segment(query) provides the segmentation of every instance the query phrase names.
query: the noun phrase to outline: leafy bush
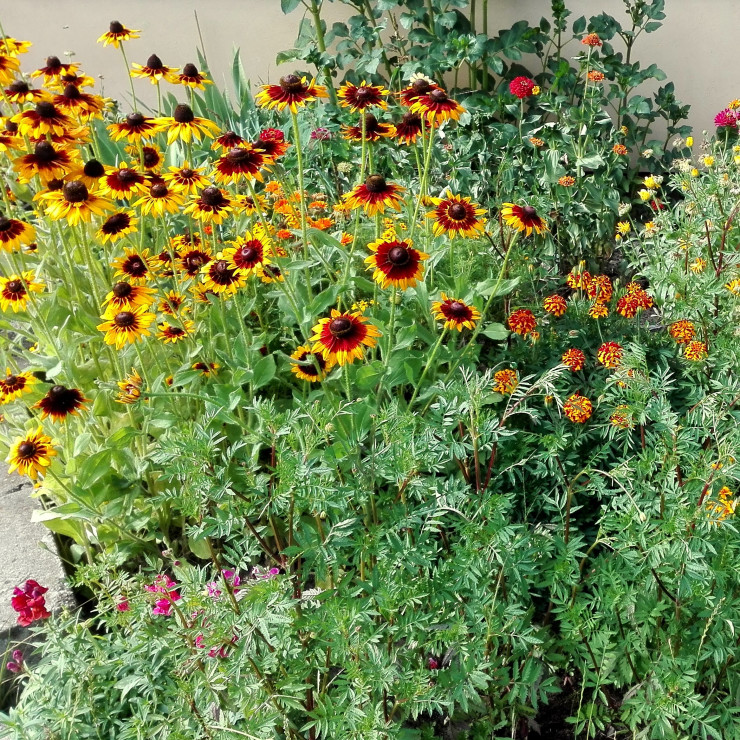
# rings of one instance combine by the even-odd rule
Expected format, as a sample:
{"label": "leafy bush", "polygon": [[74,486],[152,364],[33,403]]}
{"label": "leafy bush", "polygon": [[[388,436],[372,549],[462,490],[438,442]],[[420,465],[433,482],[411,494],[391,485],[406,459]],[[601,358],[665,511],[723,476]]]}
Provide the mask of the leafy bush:
{"label": "leafy bush", "polygon": [[[235,102],[210,84],[183,103],[166,93],[156,119],[126,117],[71,90],[33,104],[19,102],[1,141],[8,147],[0,299],[5,318],[4,436],[13,468],[36,479],[47,525],[73,542],[77,587],[95,595],[94,609],[45,621],[40,666],[24,672],[22,701],[2,719],[14,738],[423,738],[444,727],[474,739],[556,733],[555,707],[580,737],[719,738],[736,722],[737,533],[734,525],[737,431],[734,328],[738,173],[730,135],[708,143],[702,163],[689,161],[690,141],[676,143],[677,177],[630,180],[618,133],[583,84],[584,139],[560,131],[532,150],[524,136],[564,107],[552,85],[535,95],[536,79],[513,73],[506,81],[510,122],[476,138],[466,130],[469,112],[433,82],[418,75],[396,102],[381,85],[342,85],[342,112],[315,104],[329,91],[291,74],[253,97],[235,62]],[[64,111],[77,118],[47,132],[72,141],[49,142],[37,119]],[[177,73],[152,57],[137,74],[174,82]],[[591,36],[578,75],[587,75],[599,40]],[[48,173],[49,144],[70,160]],[[604,242],[596,255],[577,246],[596,232]],[[601,163],[563,159],[563,143]],[[133,35],[113,24],[106,41]],[[182,83],[203,84],[190,66]],[[586,228],[598,212],[608,226]],[[132,132],[151,126],[143,142]]]}

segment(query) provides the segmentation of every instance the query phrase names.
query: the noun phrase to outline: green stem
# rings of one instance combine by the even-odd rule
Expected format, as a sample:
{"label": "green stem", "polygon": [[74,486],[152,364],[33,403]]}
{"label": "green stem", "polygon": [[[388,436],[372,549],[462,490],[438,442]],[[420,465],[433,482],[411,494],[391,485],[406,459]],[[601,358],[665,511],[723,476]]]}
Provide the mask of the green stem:
{"label": "green stem", "polygon": [[[326,54],[326,49],[325,36],[321,17],[320,13],[321,9],[321,3],[316,0],[311,0],[311,4],[308,8],[313,18],[316,36],[317,48],[321,54]],[[337,106],[337,99],[330,70],[327,65],[322,65],[320,69],[324,76],[324,80],[327,86],[331,102],[335,106]]]}
{"label": "green stem", "polygon": [[444,328],[432,350],[421,377],[416,385],[416,387],[407,408],[410,411],[413,406],[429,370],[433,365],[447,331],[448,329]]}
{"label": "green stem", "polygon": [[126,73],[128,77],[130,85],[133,103],[133,110],[134,112],[138,110],[138,104],[136,96],[133,82],[133,78],[131,76],[131,70],[127,58],[123,43],[120,43],[120,47],[126,68]]}

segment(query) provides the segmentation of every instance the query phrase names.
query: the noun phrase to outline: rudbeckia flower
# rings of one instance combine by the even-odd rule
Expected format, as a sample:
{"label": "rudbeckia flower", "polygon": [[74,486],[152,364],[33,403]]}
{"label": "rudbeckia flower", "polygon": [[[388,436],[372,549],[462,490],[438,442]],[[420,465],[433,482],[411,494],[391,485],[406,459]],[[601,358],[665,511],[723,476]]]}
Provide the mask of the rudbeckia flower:
{"label": "rudbeckia flower", "polygon": [[111,140],[118,141],[125,138],[130,142],[136,143],[144,139],[148,139],[154,136],[159,129],[154,118],[148,117],[138,112],[129,113],[121,122],[109,125],[108,128],[111,133]]}
{"label": "rudbeckia flower", "polygon": [[44,84],[48,85],[49,83],[54,81],[63,75],[73,73],[79,68],[79,64],[75,63],[71,63],[63,64],[57,56],[52,55],[47,58],[44,66],[34,71],[30,74],[31,78],[44,77]]}
{"label": "rudbeckia flower", "polygon": [[186,63],[182,69],[182,71],[178,76],[178,82],[193,89],[198,89],[205,90],[205,84],[214,84],[206,76],[200,72],[195,64],[191,63]]}
{"label": "rudbeckia flower", "polygon": [[190,214],[195,218],[206,223],[212,222],[219,225],[233,209],[232,202],[229,196],[223,191],[217,187],[212,185],[203,189],[198,197],[193,200],[184,210],[185,214]]}
{"label": "rudbeckia flower", "polygon": [[103,223],[97,232],[96,237],[104,244],[107,242],[114,243],[128,234],[137,232],[138,219],[131,212],[122,211],[113,214]]}
{"label": "rudbeckia flower", "polygon": [[149,79],[152,84],[157,84],[161,81],[165,81],[174,84],[178,82],[176,74],[179,69],[169,67],[163,64],[161,60],[156,54],[152,54],[147,60],[146,65],[142,65],[135,63],[132,64],[133,69],[130,73],[130,77]]}
{"label": "rudbeckia flower", "polygon": [[53,179],[62,179],[74,168],[76,152],[74,154],[62,147],[56,147],[48,141],[41,141],[34,146],[33,152],[16,158],[13,163],[14,169],[19,173],[19,182],[28,182],[38,175],[44,184]]}
{"label": "rudbeckia flower", "polygon": [[33,242],[35,237],[35,228],[30,224],[16,219],[8,218],[0,213],[0,251],[5,251],[10,252],[17,251],[24,244],[29,244]]}
{"label": "rudbeckia flower", "polygon": [[378,213],[383,213],[387,207],[399,211],[401,207],[400,200],[400,193],[404,191],[402,187],[392,183],[388,183],[381,175],[370,175],[365,182],[357,186],[343,197],[348,207],[353,209],[362,207],[369,216]]}
{"label": "rudbeckia flower", "polygon": [[339,88],[337,95],[341,106],[349,108],[353,112],[361,111],[374,106],[387,109],[387,105],[383,97],[389,94],[389,90],[377,85],[369,85],[363,80],[359,86],[350,83],[346,83]]}
{"label": "rudbeckia flower", "polygon": [[143,214],[147,215],[151,213],[157,216],[163,216],[165,212],[170,213],[175,213],[179,211],[183,203],[183,196],[176,191],[171,191],[164,182],[157,182],[151,186],[146,194],[133,203],[133,207],[140,207]]}
{"label": "rudbeckia flower", "polygon": [[239,271],[246,277],[257,273],[259,266],[270,263],[265,254],[268,250],[268,240],[255,230],[254,234],[248,232],[239,240],[231,242],[234,246],[223,250],[223,255],[233,269]]}
{"label": "rudbeckia flower", "polygon": [[308,82],[306,77],[298,77],[295,73],[281,77],[278,85],[264,85],[256,96],[255,101],[258,106],[270,109],[276,109],[281,112],[287,107],[294,115],[299,108],[319,98],[324,98],[328,97],[326,88],[316,84],[315,79]]}
{"label": "rudbeckia flower", "polygon": [[531,206],[521,206],[510,203],[504,203],[501,211],[501,215],[505,223],[518,231],[523,232],[528,236],[534,231],[538,234],[541,234],[548,230],[547,226],[544,221],[537,213],[536,209]]}
{"label": "rudbeckia flower", "polygon": [[406,145],[413,145],[422,132],[422,122],[419,114],[408,111],[402,117],[401,121],[395,125],[395,139],[399,142]]}
{"label": "rudbeckia flower", "polygon": [[182,322],[182,326],[177,326],[171,325],[166,321],[159,325],[156,337],[166,343],[174,343],[185,340],[189,336],[195,332],[195,326],[193,321],[187,320]]}
{"label": "rudbeckia flower", "polygon": [[111,45],[118,49],[122,41],[139,38],[140,31],[126,28],[119,21],[115,20],[110,22],[108,31],[98,38],[96,42],[101,43],[105,46]]}
{"label": "rudbeckia flower", "polygon": [[423,95],[419,96],[411,106],[411,112],[417,113],[425,116],[428,121],[432,123],[436,122],[440,123],[450,120],[458,120],[465,110],[458,102],[448,97],[447,93],[442,88],[436,88]]}
{"label": "rudbeckia flower", "polygon": [[72,120],[59,108],[49,101],[41,101],[32,109],[22,111],[14,115],[10,120],[18,124],[18,130],[21,136],[42,139],[48,134],[57,135],[64,135],[73,125]]}
{"label": "rudbeckia flower", "polygon": [[261,170],[269,170],[269,165],[272,164],[272,159],[266,156],[264,152],[249,143],[245,143],[231,149],[216,161],[214,179],[221,183],[235,183],[243,179],[263,181]]}
{"label": "rudbeckia flower", "polygon": [[0,377],[0,404],[6,404],[15,400],[32,391],[37,379],[28,371],[12,373],[9,367],[7,368],[5,377]]}
{"label": "rudbeckia flower", "polygon": [[8,277],[0,277],[0,310],[7,311],[10,307],[15,312],[24,310],[29,299],[29,292],[42,292],[44,287],[43,283],[35,281],[33,271],[24,271],[19,275],[11,275]]}
{"label": "rudbeckia flower", "polygon": [[119,281],[113,285],[113,287],[104,300],[105,311],[127,311],[141,306],[148,307],[153,303],[155,291],[151,288],[141,285],[136,285],[123,281]]}
{"label": "rudbeckia flower", "polygon": [[320,352],[325,360],[336,362],[341,366],[352,363],[355,359],[362,360],[364,355],[363,346],[373,348],[377,343],[377,338],[382,335],[374,326],[367,324],[368,319],[357,312],[351,313],[341,313],[333,308],[330,317],[321,319],[312,329],[314,335],[310,338],[313,343],[313,352]]}
{"label": "rudbeckia flower", "polygon": [[44,434],[40,425],[37,430],[15,441],[6,460],[10,463],[9,473],[16,472],[21,475],[26,475],[35,481],[41,474],[42,478],[51,463],[51,458],[57,454],[53,447],[52,439]]}
{"label": "rudbeckia flower", "polygon": [[480,312],[473,306],[469,306],[463,300],[448,297],[443,291],[441,294],[442,301],[432,303],[432,313],[437,320],[444,321],[444,329],[456,329],[461,332],[463,328],[474,329],[476,323],[481,317]]}
{"label": "rudbeckia flower", "polygon": [[158,126],[158,131],[167,131],[167,144],[170,145],[179,139],[187,143],[193,140],[201,141],[203,135],[213,139],[220,129],[215,123],[207,119],[195,116],[190,106],[186,104],[178,104],[171,117],[154,118],[153,122]]}
{"label": "rudbeckia flower", "polygon": [[205,288],[218,295],[222,295],[227,296],[235,294],[237,290],[243,287],[246,283],[246,276],[240,271],[235,269],[225,257],[223,252],[219,252],[216,257],[201,268],[202,280]]}
{"label": "rudbeckia flower", "polygon": [[45,396],[32,407],[37,408],[41,411],[42,420],[51,417],[52,421],[64,421],[68,415],[75,415],[78,411],[83,410],[84,404],[90,401],[78,389],[70,388],[60,385],[55,385],[49,389]]}
{"label": "rudbeckia flower", "polygon": [[101,195],[106,195],[116,199],[128,199],[146,191],[146,176],[124,162],[120,162],[118,166],[107,168],[105,177],[101,180]]}
{"label": "rudbeckia flower", "polygon": [[169,184],[172,188],[184,193],[193,195],[210,184],[208,178],[203,175],[202,170],[198,168],[192,168],[187,160],[179,167],[174,166],[169,168],[168,172],[162,175],[164,181]]}
{"label": "rudbeckia flower", "polygon": [[[365,137],[366,141],[374,142],[382,138],[394,137],[395,131],[395,127],[389,123],[381,123],[372,113],[364,113],[363,116],[365,123]],[[356,125],[342,126],[343,137],[348,140],[361,142],[363,135],[362,126],[358,124]]]}
{"label": "rudbeckia flower", "polygon": [[311,382],[315,382],[322,381],[335,365],[335,361],[331,358],[327,360],[321,352],[313,352],[309,346],[301,345],[290,355],[292,361],[291,366],[291,372],[295,374],[297,378]]}
{"label": "rudbeckia flower", "polygon": [[404,241],[396,239],[385,239],[381,238],[367,246],[374,253],[365,259],[368,269],[373,269],[373,279],[384,288],[391,286],[404,290],[409,287],[413,287],[421,277],[423,273],[423,261],[429,258],[429,255],[412,248],[410,241]]}
{"label": "rudbeckia flower", "polygon": [[427,214],[427,218],[434,218],[433,231],[436,236],[440,236],[446,232],[451,237],[458,235],[466,237],[474,237],[484,231],[484,222],[477,218],[485,213],[485,209],[471,202],[471,198],[453,195],[449,192],[442,198],[432,198],[428,200],[436,207],[433,211]]}
{"label": "rudbeckia flower", "polygon": [[145,336],[151,335],[148,328],[156,318],[154,314],[147,312],[147,307],[140,306],[127,310],[121,311],[110,305],[102,317],[104,321],[97,326],[98,330],[105,333],[104,341],[109,345],[115,345],[116,349],[120,350],[128,343],[133,343]]}

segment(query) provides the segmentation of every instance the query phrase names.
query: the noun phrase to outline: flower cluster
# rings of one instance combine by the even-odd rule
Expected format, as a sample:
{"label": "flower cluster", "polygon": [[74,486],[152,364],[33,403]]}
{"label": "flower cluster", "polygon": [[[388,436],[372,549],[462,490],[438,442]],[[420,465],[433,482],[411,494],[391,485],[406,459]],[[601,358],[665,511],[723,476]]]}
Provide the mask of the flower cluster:
{"label": "flower cluster", "polygon": [[45,619],[52,615],[46,608],[45,595],[48,591],[48,588],[42,586],[33,579],[28,579],[22,587],[15,586],[11,601],[11,605],[14,611],[18,613],[17,623],[21,626],[27,627],[35,621]]}

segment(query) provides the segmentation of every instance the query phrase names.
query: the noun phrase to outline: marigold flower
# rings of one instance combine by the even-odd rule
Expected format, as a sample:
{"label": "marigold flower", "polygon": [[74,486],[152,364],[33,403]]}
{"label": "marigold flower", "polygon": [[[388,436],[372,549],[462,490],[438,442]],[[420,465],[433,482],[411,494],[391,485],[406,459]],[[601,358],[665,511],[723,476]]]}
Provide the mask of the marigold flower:
{"label": "marigold flower", "polygon": [[20,475],[25,475],[34,480],[45,475],[47,469],[51,464],[51,458],[57,454],[53,447],[52,439],[44,434],[40,425],[37,430],[29,433],[15,441],[10,450],[7,460],[10,464],[9,473],[16,472]]}
{"label": "marigold flower", "polygon": [[623,355],[623,348],[616,342],[609,341],[602,344],[597,351],[597,357],[599,362],[607,368],[614,368],[620,366]]}
{"label": "marigold flower", "polygon": [[543,304],[544,310],[558,317],[562,316],[567,310],[567,303],[563,296],[555,294],[545,298]]}
{"label": "marigold flower", "polygon": [[611,281],[607,275],[598,275],[588,280],[585,289],[589,297],[599,303],[606,303],[610,301],[613,295],[613,287]]}
{"label": "marigold flower", "polygon": [[529,141],[534,147],[539,148],[544,146],[545,145],[545,141],[537,137],[531,137],[530,136]]}
{"label": "marigold flower", "polygon": [[708,350],[706,343],[698,340],[694,340],[687,343],[685,348],[684,355],[686,359],[695,362],[703,361],[707,356]]}
{"label": "marigold flower", "polygon": [[298,77],[295,73],[281,77],[278,85],[263,85],[255,98],[257,105],[282,112],[286,107],[290,109],[291,113],[296,114],[298,109],[319,98],[328,98],[327,88],[316,84],[315,79],[308,82],[306,77]]}
{"label": "marigold flower", "polygon": [[444,321],[444,328],[452,330],[456,329],[461,332],[463,328],[474,329],[477,321],[481,318],[481,314],[474,306],[470,306],[461,300],[449,297],[442,291],[441,296],[442,300],[432,303],[432,312],[436,320]]}
{"label": "marigold flower", "polygon": [[724,485],[717,493],[717,501],[708,501],[705,506],[709,516],[713,519],[713,523],[718,524],[726,519],[730,516],[734,515],[737,507],[737,502],[731,489]]}
{"label": "marigold flower", "polygon": [[562,356],[561,360],[562,364],[566,365],[570,370],[574,372],[582,370],[585,365],[586,359],[585,353],[581,350],[577,348],[569,348]]}
{"label": "marigold flower", "polygon": [[326,361],[333,360],[341,366],[351,363],[356,359],[363,360],[363,346],[374,347],[377,343],[377,337],[381,336],[380,332],[373,326],[367,323],[368,319],[357,312],[349,313],[341,313],[333,308],[330,317],[321,319],[312,329],[314,335],[310,338],[313,343],[312,351],[321,353]]}
{"label": "marigold flower", "polygon": [[494,373],[494,385],[493,390],[504,395],[509,395],[514,393],[519,384],[518,373],[512,369],[504,369]]}
{"label": "marigold flower", "polygon": [[617,428],[626,429],[631,428],[632,426],[631,416],[629,412],[629,406],[621,404],[615,408],[614,412],[610,415],[609,420],[612,425]]}
{"label": "marigold flower", "polygon": [[521,206],[511,203],[504,203],[501,209],[501,215],[505,223],[520,232],[525,231],[528,237],[533,231],[540,235],[549,229],[544,221],[537,213],[536,209],[532,206]]}
{"label": "marigold flower", "polygon": [[668,331],[671,337],[679,344],[687,344],[693,340],[696,334],[696,330],[694,325],[691,321],[685,320],[680,320],[673,323],[668,327]]}
{"label": "marigold flower", "polygon": [[587,73],[587,79],[592,82],[597,83],[601,82],[606,78],[603,72],[595,70],[592,70]]}
{"label": "marigold flower", "polygon": [[609,313],[609,308],[603,303],[597,301],[591,305],[588,311],[589,318],[598,319],[606,317]]}
{"label": "marigold flower", "polygon": [[523,99],[532,95],[536,84],[532,79],[522,76],[518,76],[509,83],[510,92],[520,99]]}
{"label": "marigold flower", "polygon": [[567,418],[574,423],[583,424],[591,417],[593,409],[592,402],[586,397],[577,392],[569,397],[564,404],[563,410]]}
{"label": "marigold flower", "polygon": [[616,228],[618,234],[623,236],[627,234],[631,231],[631,224],[626,221],[621,221],[617,223]]}
{"label": "marigold flower", "polygon": [[576,181],[574,177],[565,175],[559,178],[558,184],[563,187],[572,187]]}
{"label": "marigold flower", "polygon": [[531,310],[527,309],[520,309],[511,313],[507,320],[510,329],[514,332],[524,337],[535,329],[537,322],[535,317]]}

